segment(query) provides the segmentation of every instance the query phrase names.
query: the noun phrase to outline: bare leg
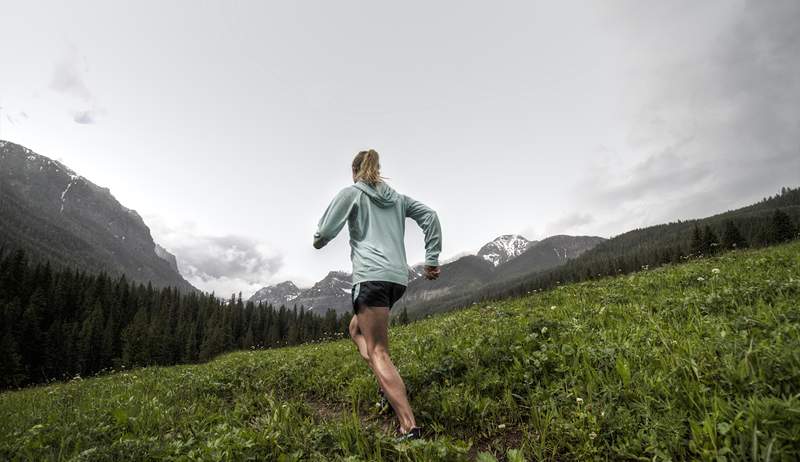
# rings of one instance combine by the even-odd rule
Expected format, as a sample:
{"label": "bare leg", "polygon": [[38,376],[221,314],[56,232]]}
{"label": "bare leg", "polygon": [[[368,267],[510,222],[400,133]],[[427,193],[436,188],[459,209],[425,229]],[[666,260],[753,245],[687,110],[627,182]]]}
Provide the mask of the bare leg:
{"label": "bare leg", "polygon": [[349,325],[349,332],[352,340],[356,345],[360,355],[369,364],[369,358],[366,341],[358,326],[358,320],[357,316],[353,316]]}
{"label": "bare leg", "polygon": [[366,307],[362,306],[359,310],[358,319],[358,327],[366,342],[366,348],[371,366],[378,380],[394,410],[400,422],[401,432],[406,433],[416,426],[415,417],[408,401],[405,385],[390,358],[388,348],[388,323],[389,311],[388,307]]}

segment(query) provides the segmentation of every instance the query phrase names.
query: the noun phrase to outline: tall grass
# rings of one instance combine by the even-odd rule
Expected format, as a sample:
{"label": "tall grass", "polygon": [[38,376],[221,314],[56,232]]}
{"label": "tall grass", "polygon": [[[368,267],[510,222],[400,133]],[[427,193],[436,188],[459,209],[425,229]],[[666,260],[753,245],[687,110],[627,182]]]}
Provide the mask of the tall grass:
{"label": "tall grass", "polygon": [[0,459],[17,460],[399,460],[682,460],[800,460],[800,242],[762,250],[730,253],[714,259],[567,286],[518,298],[484,304],[390,330],[391,353],[409,389],[413,408],[428,439],[396,445],[393,440],[394,421],[377,412],[376,382],[349,340],[274,350],[230,353],[204,365],[147,368],[0,394]]}

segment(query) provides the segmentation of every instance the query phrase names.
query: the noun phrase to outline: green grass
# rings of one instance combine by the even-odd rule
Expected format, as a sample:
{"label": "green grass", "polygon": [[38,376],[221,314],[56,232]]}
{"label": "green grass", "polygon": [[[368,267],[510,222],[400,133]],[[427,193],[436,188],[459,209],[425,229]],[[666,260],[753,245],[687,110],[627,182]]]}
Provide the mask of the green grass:
{"label": "green grass", "polygon": [[281,349],[227,354],[205,365],[147,368],[0,394],[0,459],[19,460],[307,460],[508,460],[795,460],[800,459],[800,242],[762,250],[730,253],[716,258],[626,276],[571,285],[519,298],[484,304],[391,330],[391,353],[409,388],[413,407],[429,438],[425,441],[393,445],[394,421],[376,412],[376,382],[348,340]]}

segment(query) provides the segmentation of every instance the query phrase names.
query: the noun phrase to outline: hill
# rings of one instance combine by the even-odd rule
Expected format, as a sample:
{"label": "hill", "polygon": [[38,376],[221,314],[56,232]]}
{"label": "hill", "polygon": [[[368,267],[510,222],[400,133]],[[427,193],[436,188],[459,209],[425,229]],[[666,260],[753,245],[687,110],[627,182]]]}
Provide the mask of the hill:
{"label": "hill", "polygon": [[150,282],[157,287],[175,287],[185,291],[197,291],[178,272],[175,257],[155,244],[148,228],[136,211],[126,208],[116,200],[107,188],[99,187],[62,164],[14,143],[0,140],[0,246],[23,250],[36,261],[48,261],[58,267],[76,267],[91,272],[107,272],[118,275],[125,274],[129,279],[146,284]]}
{"label": "hill", "polygon": [[732,459],[797,460],[800,456],[800,349],[800,242],[758,250],[734,251],[719,256],[613,278],[588,281],[522,297],[483,304],[390,330],[393,357],[410,390],[411,402],[428,440],[400,445],[392,444],[391,431],[397,423],[375,411],[376,382],[348,340],[273,350],[230,353],[204,365],[145,368],[0,394],[0,459],[185,460],[469,460],[508,456],[508,460],[643,460]]}

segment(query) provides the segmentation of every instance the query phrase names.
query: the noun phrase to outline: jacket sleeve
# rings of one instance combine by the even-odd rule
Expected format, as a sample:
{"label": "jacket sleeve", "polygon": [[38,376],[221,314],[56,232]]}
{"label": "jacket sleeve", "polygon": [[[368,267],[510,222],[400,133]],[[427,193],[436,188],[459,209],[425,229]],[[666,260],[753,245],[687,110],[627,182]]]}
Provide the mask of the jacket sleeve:
{"label": "jacket sleeve", "polygon": [[426,252],[425,265],[430,266],[439,266],[438,258],[441,251],[442,243],[442,236],[440,223],[436,212],[426,205],[407,196],[403,196],[406,204],[406,217],[413,219],[420,227],[423,231],[424,235]]}
{"label": "jacket sleeve", "polygon": [[354,192],[353,188],[345,188],[337,194],[329,205],[318,223],[318,227],[317,231],[314,235],[314,247],[319,250],[336,237],[343,227],[347,220],[355,203],[354,200]]}

